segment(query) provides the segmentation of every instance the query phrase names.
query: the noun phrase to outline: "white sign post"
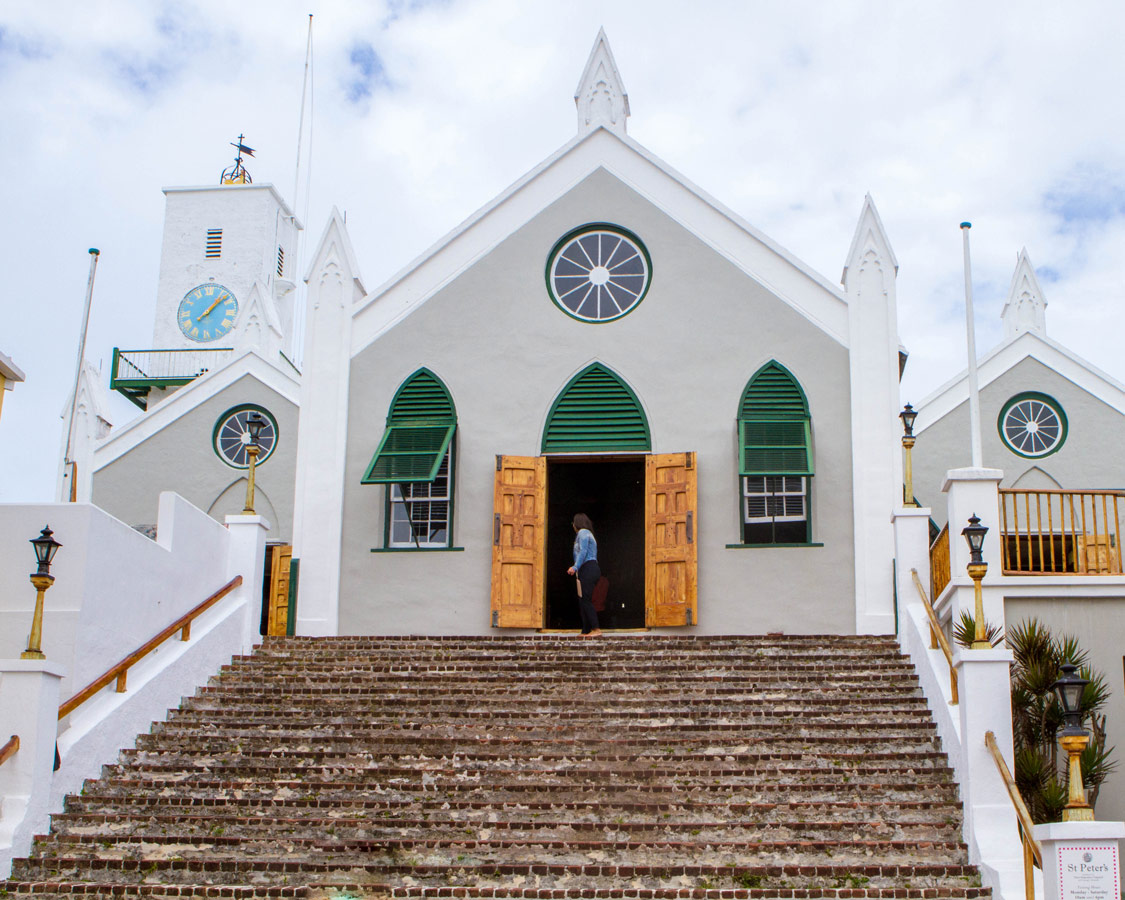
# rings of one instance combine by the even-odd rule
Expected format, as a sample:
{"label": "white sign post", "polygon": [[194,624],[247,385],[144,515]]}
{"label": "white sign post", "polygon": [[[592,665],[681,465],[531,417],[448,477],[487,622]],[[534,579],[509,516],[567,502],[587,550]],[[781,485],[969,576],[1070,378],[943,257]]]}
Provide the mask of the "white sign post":
{"label": "white sign post", "polygon": [[1121,882],[1119,856],[1119,840],[1125,837],[1125,822],[1092,822],[1052,823],[1034,826],[1034,835],[1042,847],[1044,884],[1044,900],[1120,900]]}

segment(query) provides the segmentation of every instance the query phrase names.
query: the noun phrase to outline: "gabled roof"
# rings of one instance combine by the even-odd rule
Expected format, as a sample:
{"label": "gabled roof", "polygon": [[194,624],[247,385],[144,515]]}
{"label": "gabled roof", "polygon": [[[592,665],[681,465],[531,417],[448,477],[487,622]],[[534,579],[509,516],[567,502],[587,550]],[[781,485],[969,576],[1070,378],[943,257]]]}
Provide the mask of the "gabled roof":
{"label": "gabled roof", "polygon": [[[979,386],[983,388],[1025,359],[1035,359],[1108,405],[1125,414],[1125,386],[1060,344],[1040,334],[1026,331],[1006,340],[982,358],[978,364]],[[914,433],[919,434],[968,399],[968,373],[967,368],[916,405],[918,415]]]}
{"label": "gabled roof", "polygon": [[264,359],[254,348],[250,348],[227,364],[196,379],[173,393],[130,422],[115,429],[112,435],[95,449],[94,470],[98,470],[117,459],[240,379],[248,375],[275,391],[295,405],[299,405],[299,381]]}
{"label": "gabled roof", "polygon": [[656,206],[737,267],[771,291],[845,347],[849,341],[847,302],[840,289],[633,140],[600,126],[572,140],[456,228],[360,302],[354,313],[352,355],[356,355],[547,207],[595,171],[605,169]]}

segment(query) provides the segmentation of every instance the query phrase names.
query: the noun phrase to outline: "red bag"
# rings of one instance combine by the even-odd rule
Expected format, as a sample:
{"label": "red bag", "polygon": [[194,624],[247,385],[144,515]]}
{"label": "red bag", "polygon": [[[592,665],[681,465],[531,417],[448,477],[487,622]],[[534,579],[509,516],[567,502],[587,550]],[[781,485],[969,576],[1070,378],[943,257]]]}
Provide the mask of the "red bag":
{"label": "red bag", "polygon": [[606,600],[609,588],[609,579],[603,575],[599,579],[594,588],[592,599],[592,603],[593,607],[596,612],[604,612],[606,608]]}

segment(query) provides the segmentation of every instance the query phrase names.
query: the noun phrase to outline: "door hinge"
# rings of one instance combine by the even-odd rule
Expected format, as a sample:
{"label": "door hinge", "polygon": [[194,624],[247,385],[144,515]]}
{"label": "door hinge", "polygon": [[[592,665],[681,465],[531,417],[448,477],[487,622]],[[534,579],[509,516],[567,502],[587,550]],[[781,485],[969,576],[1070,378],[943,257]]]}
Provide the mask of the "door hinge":
{"label": "door hinge", "polygon": [[496,455],[496,471],[498,472],[502,471],[503,465],[503,455]]}
{"label": "door hinge", "polygon": [[693,619],[692,610],[688,607],[685,612],[685,624],[689,626],[693,625]]}
{"label": "door hinge", "polygon": [[694,452],[687,452],[685,455],[685,468],[691,470],[694,466]]}
{"label": "door hinge", "polygon": [[499,610],[492,610],[492,627],[498,627],[499,623],[498,621],[499,617]]}
{"label": "door hinge", "polygon": [[693,543],[693,511],[688,511],[686,515],[686,538],[688,543]]}
{"label": "door hinge", "polygon": [[501,527],[501,517],[498,513],[494,515],[494,546],[499,546]]}

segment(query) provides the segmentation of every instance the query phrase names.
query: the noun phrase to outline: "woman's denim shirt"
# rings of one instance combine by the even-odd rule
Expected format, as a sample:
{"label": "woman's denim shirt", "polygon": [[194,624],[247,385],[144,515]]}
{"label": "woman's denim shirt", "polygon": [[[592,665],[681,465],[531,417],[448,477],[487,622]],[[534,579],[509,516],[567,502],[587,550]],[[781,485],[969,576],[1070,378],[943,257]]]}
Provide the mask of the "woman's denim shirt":
{"label": "woman's denim shirt", "polygon": [[580,529],[576,536],[573,549],[574,559],[574,567],[577,571],[586,562],[597,559],[597,545],[593,534],[587,529]]}

